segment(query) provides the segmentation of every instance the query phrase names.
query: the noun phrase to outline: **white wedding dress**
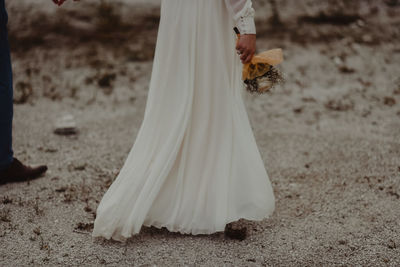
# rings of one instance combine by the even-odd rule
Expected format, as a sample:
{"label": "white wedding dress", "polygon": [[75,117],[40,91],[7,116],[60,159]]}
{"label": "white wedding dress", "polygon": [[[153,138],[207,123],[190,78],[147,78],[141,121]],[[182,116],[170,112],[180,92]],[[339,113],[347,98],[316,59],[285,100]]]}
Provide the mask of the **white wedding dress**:
{"label": "white wedding dress", "polygon": [[209,234],[224,230],[226,224],[241,218],[258,221],[268,217],[274,211],[275,201],[272,188],[254,137],[242,97],[244,89],[241,79],[241,63],[235,49],[236,37],[232,28],[237,25],[243,34],[254,32],[254,11],[249,0],[162,0],[161,15],[155,54],[144,118],[132,148],[119,174],[107,191],[98,206],[92,236],[110,238],[121,241],[139,232],[142,226],[166,227],[170,231],[192,234]]}

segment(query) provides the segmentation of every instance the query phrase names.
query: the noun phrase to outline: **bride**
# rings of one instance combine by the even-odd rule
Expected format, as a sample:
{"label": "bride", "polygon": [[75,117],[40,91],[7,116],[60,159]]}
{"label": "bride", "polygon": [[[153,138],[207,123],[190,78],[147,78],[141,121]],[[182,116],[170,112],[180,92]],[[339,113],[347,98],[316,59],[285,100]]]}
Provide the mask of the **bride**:
{"label": "bride", "polygon": [[[254,137],[242,97],[244,90],[241,75],[242,63],[250,62],[255,50],[255,39],[254,10],[250,0],[162,0],[160,21],[154,60],[144,117],[132,148],[119,174],[104,195],[98,206],[92,236],[122,241],[140,232],[142,226],[166,227],[169,231],[190,234],[209,234],[224,230],[227,225],[242,218],[260,221],[271,215],[274,211],[275,201],[272,188]],[[233,29],[236,25],[242,35],[237,42]]]}

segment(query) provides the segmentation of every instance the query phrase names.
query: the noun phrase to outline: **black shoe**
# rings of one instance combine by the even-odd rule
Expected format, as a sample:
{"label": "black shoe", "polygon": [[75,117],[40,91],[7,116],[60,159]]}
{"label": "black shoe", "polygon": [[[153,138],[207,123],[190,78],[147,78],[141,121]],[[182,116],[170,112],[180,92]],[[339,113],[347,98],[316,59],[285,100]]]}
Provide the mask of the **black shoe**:
{"label": "black shoe", "polygon": [[33,168],[28,166],[23,165],[18,159],[14,158],[12,163],[4,170],[0,171],[0,185],[7,184],[5,183],[21,182],[28,181],[37,178],[41,175],[47,171],[47,166],[44,165]]}
{"label": "black shoe", "polygon": [[224,232],[225,237],[227,237],[233,239],[242,240],[246,239],[247,235],[247,229],[246,227],[242,227],[238,229],[233,229],[232,227],[232,223],[227,223],[229,224],[226,224]]}

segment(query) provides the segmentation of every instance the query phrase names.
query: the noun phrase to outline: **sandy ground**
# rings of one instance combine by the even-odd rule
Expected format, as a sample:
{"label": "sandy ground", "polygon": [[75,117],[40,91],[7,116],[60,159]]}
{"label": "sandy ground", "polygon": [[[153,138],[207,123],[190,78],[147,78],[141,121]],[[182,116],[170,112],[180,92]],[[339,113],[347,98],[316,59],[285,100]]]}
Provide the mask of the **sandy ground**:
{"label": "sandy ground", "polygon": [[[109,11],[108,7],[98,8],[98,2],[69,3],[62,9],[56,9],[44,1],[9,1],[10,21],[10,40],[12,44],[16,99],[14,129],[14,145],[17,158],[33,164],[47,163],[50,169],[44,177],[28,183],[10,184],[0,187],[0,266],[50,265],[109,266],[151,265],[322,266],[400,266],[400,48],[399,20],[400,8],[396,2],[353,1],[362,5],[346,11],[361,16],[344,25],[330,23],[317,25],[312,21],[325,6],[315,1],[307,6],[304,1],[281,1],[281,18],[284,25],[277,29],[268,22],[269,7],[257,9],[258,47],[259,51],[279,46],[283,48],[286,60],[281,67],[287,82],[264,96],[244,95],[255,136],[273,186],[276,198],[276,211],[272,217],[261,222],[242,221],[249,228],[249,237],[242,241],[225,239],[222,232],[211,235],[183,235],[152,227],[143,227],[142,232],[123,243],[91,238],[90,233],[98,202],[118,172],[134,141],[144,113],[159,13],[158,2],[124,1],[115,3],[116,13],[99,20],[95,12]],[[70,136],[60,136],[53,133],[56,121],[65,114],[73,114],[80,133]],[[120,26],[110,32],[99,27],[107,28],[110,24]]]}

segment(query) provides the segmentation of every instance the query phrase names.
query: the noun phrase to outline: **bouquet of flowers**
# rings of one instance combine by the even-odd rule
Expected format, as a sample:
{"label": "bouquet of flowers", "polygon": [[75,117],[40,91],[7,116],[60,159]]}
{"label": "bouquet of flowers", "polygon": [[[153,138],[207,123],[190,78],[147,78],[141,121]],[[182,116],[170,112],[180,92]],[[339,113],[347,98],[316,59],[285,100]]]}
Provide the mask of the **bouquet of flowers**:
{"label": "bouquet of flowers", "polygon": [[[250,63],[244,64],[242,74],[242,79],[246,86],[246,90],[251,93],[257,93],[261,94],[265,93],[278,84],[284,81],[281,73],[274,66],[280,64],[283,60],[283,56],[282,51],[279,47],[275,49],[269,50],[256,55],[252,58]],[[240,33],[236,27],[234,29],[237,35],[238,39],[240,38]]]}

